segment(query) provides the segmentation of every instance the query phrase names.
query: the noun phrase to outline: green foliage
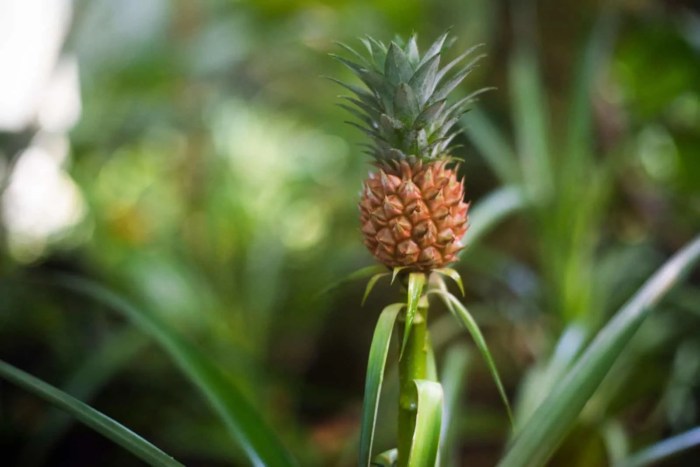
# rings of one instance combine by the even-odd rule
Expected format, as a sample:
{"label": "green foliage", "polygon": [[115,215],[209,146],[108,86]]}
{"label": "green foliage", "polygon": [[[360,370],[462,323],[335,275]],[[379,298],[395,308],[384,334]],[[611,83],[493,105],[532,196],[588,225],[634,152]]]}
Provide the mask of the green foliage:
{"label": "green foliage", "polygon": [[443,392],[441,384],[432,381],[416,380],[415,385],[417,393],[416,424],[407,465],[411,467],[431,466],[436,464],[440,441],[442,417]]}
{"label": "green foliage", "polygon": [[[375,453],[396,446],[397,346],[389,343],[372,431],[359,410],[372,329],[384,304],[396,302],[399,288],[359,281],[388,271],[373,265],[359,238],[355,203],[359,184],[367,169],[355,129],[342,123],[347,111],[336,108],[338,88],[318,76],[338,76],[349,85],[356,124],[377,113],[374,104],[397,103],[396,115],[379,120],[384,134],[409,123],[417,128],[477,98],[458,84],[453,102],[437,99],[476,55],[488,54],[467,72],[475,88],[498,86],[457,122],[463,130],[451,143],[472,207],[462,260],[452,267],[462,276],[465,295],[458,300],[479,326],[506,392],[513,395],[516,434],[566,426],[532,455],[555,466],[580,467],[595,462],[651,462],[691,444],[700,420],[696,406],[700,339],[697,276],[676,288],[644,321],[601,381],[597,371],[575,395],[571,410],[533,420],[561,389],[562,381],[585,379],[572,373],[593,348],[589,340],[616,321],[616,312],[669,255],[700,232],[700,78],[697,15],[687,2],[608,4],[512,2],[506,15],[497,1],[441,2],[439,8],[424,2],[319,2],[274,0],[259,2],[146,2],[126,9],[116,2],[92,2],[74,10],[66,40],[52,48],[80,70],[79,89],[60,96],[79,95],[82,113],[78,125],[61,131],[44,126],[65,99],[54,99],[64,84],[37,93],[31,126],[0,133],[0,358],[30,373],[43,375],[65,392],[146,433],[184,464],[226,465],[251,463],[243,447],[249,440],[265,453],[271,424],[302,465],[357,465],[358,440],[371,434]],[[468,360],[468,392],[462,387],[465,355],[480,351],[432,292],[426,377],[443,384],[445,432],[440,446],[441,465],[495,466],[512,438],[489,364],[482,357]],[[81,466],[99,463],[88,448],[63,459],[67,447],[90,442],[67,415],[8,385],[3,394],[0,440],[5,458],[26,466],[62,461]],[[42,279],[69,270],[124,293],[153,326],[127,313],[137,330],[117,316],[95,312],[110,305],[51,287]],[[56,219],[66,206],[66,191],[79,199],[64,228],[38,236],[33,229]],[[360,87],[388,71],[397,82],[379,101]],[[105,444],[99,452],[118,465],[132,459],[119,445]],[[29,166],[23,191],[38,205],[17,203],[18,171]],[[5,63],[12,83],[26,82],[20,65]],[[31,62],[31,48],[19,40],[14,47],[25,64]],[[383,466],[399,461],[396,449],[372,459]],[[366,69],[359,72],[327,57],[334,52]],[[669,462],[693,465],[692,452],[680,453]],[[167,352],[143,352],[152,336]],[[175,348],[180,340],[199,356],[192,360]],[[478,43],[486,44],[461,57],[454,52]],[[452,46],[446,36],[428,44],[451,24]],[[365,308],[357,306],[370,288]]]}
{"label": "green foliage", "polygon": [[490,372],[506,410],[509,419],[512,423],[513,419],[507,395],[494,361],[485,339],[473,317],[460,301],[450,293],[444,290],[433,290],[439,296],[454,316],[470,334],[487,364]]}
{"label": "green foliage", "polygon": [[290,455],[264,421],[259,410],[252,406],[240,390],[222,372],[216,365],[165,323],[152,314],[143,311],[115,293],[91,281],[73,277],[65,277],[59,281],[65,285],[96,300],[125,315],[135,326],[158,342],[193,384],[198,387],[213,409],[223,421],[231,436],[245,451],[251,463],[255,465],[296,465]]}
{"label": "green foliage", "polygon": [[3,361],[0,361],[0,376],[69,413],[85,424],[123,447],[150,465],[162,467],[174,467],[183,465],[138,435],[109,417],[41,380],[30,375]]}
{"label": "green foliage", "polygon": [[402,303],[387,306],[380,315],[373,337],[368,360],[360,436],[359,459],[359,464],[368,466],[372,457],[372,448],[377,418],[378,405],[384,377],[384,372],[392,334],[398,313],[406,305]]}
{"label": "green foliage", "polygon": [[591,397],[646,317],[662,298],[688,274],[691,267],[700,260],[700,236],[673,257],[647,281],[637,293],[598,334],[562,380],[556,386],[528,421],[520,430],[504,458],[500,463],[500,467],[535,466],[544,465],[575,421],[586,403]]}

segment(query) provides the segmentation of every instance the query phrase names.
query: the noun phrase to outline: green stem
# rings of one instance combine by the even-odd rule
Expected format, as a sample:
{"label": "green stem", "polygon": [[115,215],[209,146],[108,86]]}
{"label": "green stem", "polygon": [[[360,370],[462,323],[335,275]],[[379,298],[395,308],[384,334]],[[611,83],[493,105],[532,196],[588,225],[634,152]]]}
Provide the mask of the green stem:
{"label": "green stem", "polygon": [[[427,297],[423,296],[420,300],[404,352],[399,362],[399,380],[400,386],[398,420],[398,467],[403,467],[407,466],[415,426],[417,402],[417,396],[413,381],[417,379],[427,379],[427,362],[429,346],[427,323],[428,305]],[[399,325],[400,333],[403,334],[403,326]],[[400,335],[399,343],[403,340],[403,335]]]}

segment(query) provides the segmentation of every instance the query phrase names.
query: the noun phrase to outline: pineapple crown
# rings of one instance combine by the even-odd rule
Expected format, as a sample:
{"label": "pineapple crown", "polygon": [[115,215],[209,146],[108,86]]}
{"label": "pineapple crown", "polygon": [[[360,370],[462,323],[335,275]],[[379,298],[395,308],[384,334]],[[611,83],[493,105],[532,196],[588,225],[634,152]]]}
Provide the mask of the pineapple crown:
{"label": "pineapple crown", "polygon": [[[443,54],[454,41],[445,32],[421,55],[418,49],[415,34],[405,43],[399,38],[387,45],[370,37],[361,40],[368,53],[361,54],[343,43],[338,44],[352,55],[352,59],[330,54],[342,63],[363,81],[364,87],[355,86],[337,80],[333,80],[353,93],[353,96],[340,96],[350,104],[338,104],[358,118],[360,123],[346,122],[357,127],[372,139],[373,144],[364,144],[367,153],[381,166],[391,166],[398,161],[429,160],[447,158],[451,143],[460,131],[451,129],[466,111],[477,95],[489,89],[481,89],[451,104],[447,103],[447,97],[475,67],[477,63],[485,55],[480,55],[463,64],[480,45],[474,46],[440,69],[440,62]],[[461,68],[451,73],[461,63]]]}

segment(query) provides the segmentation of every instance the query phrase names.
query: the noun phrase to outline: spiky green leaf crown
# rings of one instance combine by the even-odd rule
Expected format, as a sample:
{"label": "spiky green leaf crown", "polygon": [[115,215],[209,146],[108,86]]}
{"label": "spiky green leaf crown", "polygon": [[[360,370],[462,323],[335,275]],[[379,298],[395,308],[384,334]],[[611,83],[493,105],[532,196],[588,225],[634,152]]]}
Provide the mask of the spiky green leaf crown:
{"label": "spiky green leaf crown", "polygon": [[[453,41],[448,41],[448,32],[436,40],[423,55],[419,54],[415,34],[404,44],[401,40],[392,41],[388,46],[370,37],[362,40],[367,52],[366,56],[343,44],[338,44],[352,55],[353,59],[332,55],[357,75],[364,84],[364,88],[334,80],[354,94],[353,96],[341,96],[352,105],[340,104],[358,118],[361,123],[347,122],[359,128],[372,139],[373,144],[366,145],[368,153],[381,165],[391,165],[392,161],[403,160],[430,160],[448,157],[450,145],[460,130],[451,130],[477,95],[487,89],[481,89],[449,105],[446,98],[474,68],[483,55],[478,56],[467,62],[463,63],[479,46],[474,46],[440,69],[440,62],[443,54]],[[464,65],[458,71],[451,73],[459,64]]]}

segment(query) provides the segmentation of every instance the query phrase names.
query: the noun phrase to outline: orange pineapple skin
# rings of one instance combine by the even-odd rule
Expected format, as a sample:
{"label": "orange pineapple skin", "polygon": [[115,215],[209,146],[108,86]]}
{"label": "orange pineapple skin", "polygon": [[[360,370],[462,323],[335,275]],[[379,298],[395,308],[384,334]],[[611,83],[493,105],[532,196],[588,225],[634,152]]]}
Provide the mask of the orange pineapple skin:
{"label": "orange pineapple skin", "polygon": [[427,162],[417,161],[411,164],[405,161],[383,164],[364,181],[359,204],[361,227],[365,245],[378,261],[390,268],[403,267],[417,271],[428,271],[443,267],[457,260],[457,253],[463,248],[462,241],[468,227],[468,203],[464,202],[464,182],[457,179],[456,171],[448,166],[448,160],[438,160]]}

